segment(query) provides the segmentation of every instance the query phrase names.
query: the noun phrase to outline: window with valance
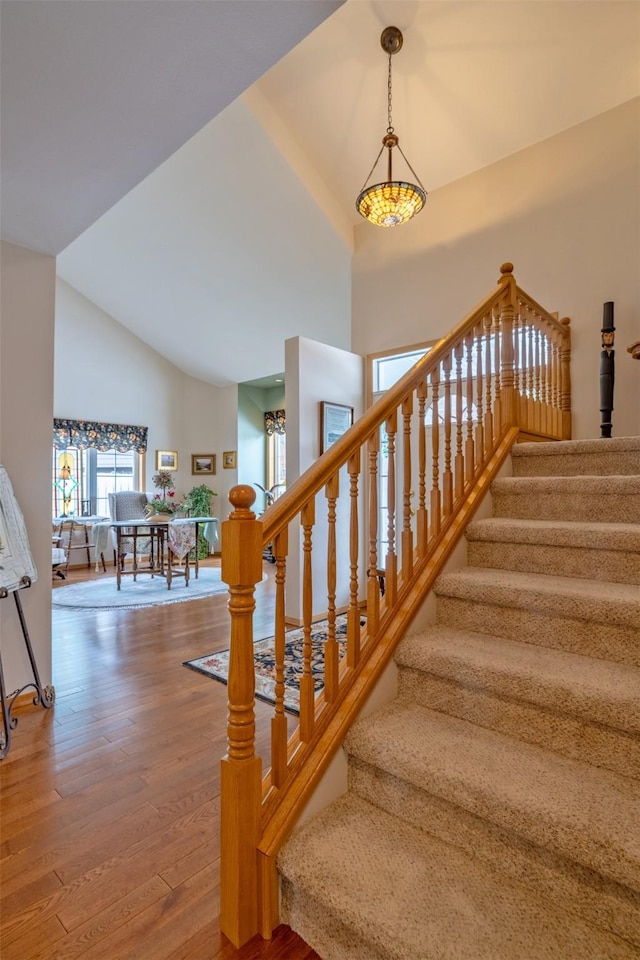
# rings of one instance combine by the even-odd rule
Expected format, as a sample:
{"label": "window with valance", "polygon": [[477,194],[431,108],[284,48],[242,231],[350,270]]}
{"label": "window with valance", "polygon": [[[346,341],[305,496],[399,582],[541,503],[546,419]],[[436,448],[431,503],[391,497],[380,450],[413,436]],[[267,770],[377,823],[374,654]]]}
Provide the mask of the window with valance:
{"label": "window with valance", "polygon": [[266,471],[267,487],[272,489],[275,485],[283,488],[286,484],[286,413],[284,409],[273,411],[267,411],[264,415],[265,431],[267,435],[267,456]]}
{"label": "window with valance", "polygon": [[148,428],[141,426],[54,418],[53,427],[53,446],[60,450],[74,447],[78,449],[95,449],[99,451],[115,450],[120,453],[132,451],[142,454],[146,452]]}
{"label": "window with valance", "polygon": [[52,508],[53,516],[94,515],[108,516],[108,493],[135,489],[140,476],[141,455],[146,452],[148,428],[141,426],[55,418],[53,426],[53,459]]}

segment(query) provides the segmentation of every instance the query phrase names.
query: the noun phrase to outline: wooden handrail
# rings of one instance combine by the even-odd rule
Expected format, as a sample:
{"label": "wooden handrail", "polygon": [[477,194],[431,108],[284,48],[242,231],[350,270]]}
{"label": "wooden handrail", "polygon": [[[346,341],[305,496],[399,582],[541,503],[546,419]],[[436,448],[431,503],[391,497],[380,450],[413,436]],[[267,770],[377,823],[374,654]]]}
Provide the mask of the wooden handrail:
{"label": "wooden handrail", "polygon": [[496,303],[504,296],[504,284],[499,285],[468,314],[455,328],[442,338],[399,379],[389,390],[354,423],[352,427],[315,461],[301,477],[288,487],[285,493],[266,510],[259,519],[263,527],[263,538],[265,543],[269,542],[275,533],[294,519],[309,496],[311,489],[319,491],[340,466],[346,463],[354,449],[361,447],[398,406],[417,383],[438,367],[442,359],[456,342]]}
{"label": "wooden handrail", "polygon": [[[222,525],[222,578],[229,586],[231,625],[229,677],[228,753],[221,764],[221,928],[238,947],[258,931],[268,937],[278,920],[275,858],[349,726],[358,713],[519,433],[542,438],[570,438],[570,334],[568,320],[559,321],[516,285],[512,264],[506,263],[496,287],[339,438],[259,519],[250,509],[256,497],[251,487],[234,487],[229,497],[235,510]],[[262,550],[270,542],[276,563],[273,637],[275,672],[270,765],[264,778],[255,746],[253,635],[254,588],[262,577]],[[299,725],[287,740],[285,664],[287,577],[290,524],[300,523],[300,590],[302,613],[302,673],[299,690]],[[326,611],[326,642],[314,654],[312,621],[315,611]],[[346,636],[338,639],[338,614],[346,609]],[[316,692],[316,665],[319,660],[321,689]],[[318,561],[316,539],[324,544]]]}

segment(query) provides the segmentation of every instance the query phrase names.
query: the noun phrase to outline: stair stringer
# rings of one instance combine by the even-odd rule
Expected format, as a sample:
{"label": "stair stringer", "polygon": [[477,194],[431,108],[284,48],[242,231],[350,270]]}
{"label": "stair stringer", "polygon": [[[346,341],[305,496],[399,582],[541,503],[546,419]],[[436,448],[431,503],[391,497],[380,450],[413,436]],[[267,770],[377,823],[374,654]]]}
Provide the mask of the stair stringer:
{"label": "stair stringer", "polygon": [[[303,809],[293,828],[297,830],[349,790],[349,776],[348,755],[343,743],[338,748]],[[466,529],[471,522],[490,518],[493,514],[493,505],[490,482],[476,492],[476,498],[464,524],[456,532],[457,538],[439,569],[439,574],[459,571],[467,567],[468,543],[465,536]],[[398,668],[393,657],[386,665],[359,712],[354,719],[354,723],[376,712],[398,697]],[[418,605],[410,625],[412,632],[424,629],[436,623],[436,595],[430,578],[430,585]],[[502,479],[513,476],[511,456],[506,455],[494,474],[493,479]],[[277,916],[280,916],[283,878],[278,874],[278,893]],[[509,448],[513,449],[513,436]],[[417,586],[414,593],[420,592]]]}

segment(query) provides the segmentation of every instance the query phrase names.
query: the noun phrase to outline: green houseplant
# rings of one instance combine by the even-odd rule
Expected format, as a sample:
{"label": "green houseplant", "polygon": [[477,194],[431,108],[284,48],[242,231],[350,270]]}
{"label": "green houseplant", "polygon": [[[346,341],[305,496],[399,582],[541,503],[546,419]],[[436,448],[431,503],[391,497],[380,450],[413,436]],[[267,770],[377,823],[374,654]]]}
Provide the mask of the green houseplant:
{"label": "green houseplant", "polygon": [[[183,505],[188,511],[190,516],[211,516],[211,498],[218,495],[212,490],[205,483],[192,488],[185,498]],[[209,546],[203,534],[199,532],[198,541],[198,558],[203,559],[207,557],[209,550]]]}

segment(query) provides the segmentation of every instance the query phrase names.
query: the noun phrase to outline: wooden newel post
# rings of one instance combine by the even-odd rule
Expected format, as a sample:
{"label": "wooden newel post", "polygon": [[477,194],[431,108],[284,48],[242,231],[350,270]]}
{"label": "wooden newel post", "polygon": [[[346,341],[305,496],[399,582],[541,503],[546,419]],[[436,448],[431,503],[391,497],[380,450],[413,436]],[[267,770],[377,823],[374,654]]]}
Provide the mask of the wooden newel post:
{"label": "wooden newel post", "polygon": [[513,276],[513,263],[503,263],[500,269],[501,276],[498,282],[504,286],[505,294],[501,304],[500,323],[502,336],[501,341],[501,404],[502,424],[509,427],[519,425],[517,421],[517,399],[515,395],[514,353],[513,334],[516,300],[516,282]]}
{"label": "wooden newel post", "polygon": [[220,927],[236,947],[240,947],[259,931],[258,895],[258,853],[262,768],[260,757],[255,753],[255,683],[253,649],[253,622],[255,584],[262,580],[262,528],[251,508],[256,496],[254,489],[247,485],[237,485],[230,492],[229,499],[234,508],[228,520],[222,523],[222,580],[229,585],[229,610],[231,617],[230,655],[228,685],[228,750],[221,762],[221,875]]}

